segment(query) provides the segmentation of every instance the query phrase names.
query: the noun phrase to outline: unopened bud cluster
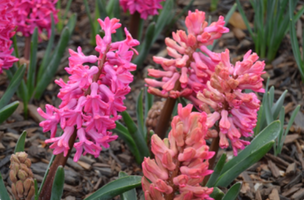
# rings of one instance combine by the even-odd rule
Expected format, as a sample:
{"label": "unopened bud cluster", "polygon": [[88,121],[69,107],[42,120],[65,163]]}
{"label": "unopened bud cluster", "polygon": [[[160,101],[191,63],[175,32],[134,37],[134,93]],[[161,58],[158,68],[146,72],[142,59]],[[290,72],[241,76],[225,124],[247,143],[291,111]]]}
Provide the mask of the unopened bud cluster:
{"label": "unopened bud cluster", "polygon": [[31,164],[31,160],[28,157],[27,153],[23,152],[17,152],[11,156],[11,158],[9,177],[12,182],[11,188],[14,196],[16,200],[31,200],[35,192],[34,182],[33,178],[33,174],[30,168]]}
{"label": "unopened bud cluster", "polygon": [[172,121],[172,129],[166,139],[162,140],[155,134],[151,137],[151,149],[155,156],[155,159],[145,158],[142,165],[144,176],[142,179],[142,187],[144,191],[146,200],[163,200],[167,199],[182,200],[202,199],[211,200],[209,196],[213,191],[213,188],[202,187],[200,184],[203,180],[205,176],[211,174],[213,170],[208,170],[209,163],[208,160],[213,157],[215,153],[210,151],[204,139],[207,132],[207,128],[206,123],[207,117],[206,113],[192,112],[192,105],[190,104],[182,109],[182,104],[178,104],[178,116],[175,116]]}

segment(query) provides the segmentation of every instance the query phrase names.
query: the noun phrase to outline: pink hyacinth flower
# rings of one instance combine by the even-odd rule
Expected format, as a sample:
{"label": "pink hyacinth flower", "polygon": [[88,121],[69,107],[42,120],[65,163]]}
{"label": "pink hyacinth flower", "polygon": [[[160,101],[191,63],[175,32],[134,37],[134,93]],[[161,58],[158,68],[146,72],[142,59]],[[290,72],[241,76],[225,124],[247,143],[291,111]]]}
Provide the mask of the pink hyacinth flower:
{"label": "pink hyacinth flower", "polygon": [[[205,21],[205,13],[201,11],[195,10],[195,12],[189,11],[185,21],[188,33],[179,29],[176,33],[172,32],[173,39],[165,38],[168,54],[173,58],[169,59],[160,57],[153,57],[154,62],[161,65],[164,71],[153,69],[148,69],[148,75],[161,80],[156,80],[148,78],[145,79],[149,93],[163,97],[172,97],[170,98],[184,97],[190,99],[195,99],[198,92],[203,90],[206,86],[206,83],[214,72],[216,66],[220,61],[220,54],[211,51],[205,46],[212,44],[214,40],[220,37],[224,33],[228,32],[230,30],[224,27],[223,17],[219,17],[219,21],[209,24]],[[181,84],[181,90],[174,89],[177,85]]]}
{"label": "pink hyacinth flower", "polygon": [[[66,156],[69,149],[68,142],[72,134],[76,134],[76,141],[74,145],[76,152],[74,156],[74,162],[78,161],[80,156],[88,153],[98,157],[102,148],[108,148],[111,141],[115,140],[117,136],[108,131],[116,127],[115,121],[121,118],[118,113],[123,111],[127,108],[123,104],[124,96],[130,92],[129,84],[133,81],[133,76],[130,72],[136,70],[136,65],[130,62],[134,53],[132,49],[140,43],[131,36],[127,30],[127,37],[125,40],[112,43],[112,33],[115,33],[117,28],[121,26],[118,19],[110,19],[107,17],[104,21],[99,19],[98,21],[105,33],[104,39],[97,35],[97,45],[95,49],[99,54],[99,56],[90,55],[88,56],[84,55],[80,47],[78,47],[77,52],[70,50],[69,67],[65,68],[70,75],[66,84],[62,79],[54,81],[61,87],[58,96],[62,101],[58,109],[46,104],[46,114],[39,107],[38,112],[47,120],[40,123],[44,131],[51,131],[51,139],[46,140],[46,143],[54,143],[49,147],[54,149],[53,153],[56,154],[62,153]],[[58,122],[64,131],[62,136],[56,137],[56,130]]]}
{"label": "pink hyacinth flower", "polygon": [[230,62],[229,51],[227,50],[221,54],[221,62],[216,66],[214,74],[212,74],[210,81],[207,82],[206,87],[203,91],[198,92],[197,97],[198,101],[195,102],[197,107],[199,107],[203,104],[210,106],[214,111],[214,113],[208,116],[208,127],[211,128],[219,120],[219,135],[213,135],[213,137],[220,136],[220,148],[227,148],[229,145],[229,139],[233,149],[234,155],[237,155],[237,151],[240,149],[244,149],[246,145],[250,144],[250,142],[242,140],[241,137],[248,137],[253,134],[253,130],[256,125],[257,119],[257,112],[260,106],[260,102],[255,93],[244,93],[243,89],[250,89],[256,92],[264,92],[261,75],[265,73],[264,68],[265,64],[261,61],[257,61],[258,57],[256,53],[251,54],[251,51],[247,52],[244,57],[243,61],[236,63],[234,67]]}
{"label": "pink hyacinth flower", "polygon": [[165,0],[151,0],[147,1],[143,0],[120,0],[119,2],[125,12],[128,10],[129,10],[131,14],[134,14],[136,12],[140,13],[140,17],[144,19],[148,19],[146,18],[151,15],[151,16],[159,14],[158,13],[157,9],[162,9],[160,2]]}
{"label": "pink hyacinth flower", "polygon": [[178,115],[174,117],[171,124],[172,128],[167,139],[161,140],[155,133],[151,139],[152,151],[155,155],[155,159],[145,158],[142,164],[144,177],[142,179],[142,187],[145,195],[145,199],[150,200],[159,199],[165,199],[166,196],[173,196],[175,200],[178,199],[202,199],[213,200],[209,195],[213,192],[213,188],[202,187],[200,184],[206,175],[207,176],[213,172],[207,169],[209,165],[208,160],[212,158],[215,153],[210,151],[204,139],[208,128],[206,124],[207,117],[206,113],[191,112],[193,106],[190,104],[183,108],[180,103],[178,106]]}

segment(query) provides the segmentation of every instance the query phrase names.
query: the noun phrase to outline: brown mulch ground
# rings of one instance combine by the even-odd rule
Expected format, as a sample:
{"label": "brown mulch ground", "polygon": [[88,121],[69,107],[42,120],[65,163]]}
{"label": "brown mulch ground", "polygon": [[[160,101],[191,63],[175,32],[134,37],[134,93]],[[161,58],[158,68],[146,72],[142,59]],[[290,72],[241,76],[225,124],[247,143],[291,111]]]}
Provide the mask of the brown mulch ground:
{"label": "brown mulch ground", "polygon": [[[293,58],[288,35],[284,40],[276,59],[271,63],[267,64],[265,78],[270,77],[270,86],[275,86],[275,96],[276,100],[287,88],[288,92],[285,101],[286,125],[293,110],[300,103],[301,109],[286,139],[282,154],[276,157],[270,152],[260,161],[241,174],[236,180],[243,183],[238,199],[263,200],[291,199],[296,200],[304,199],[304,159],[303,155],[304,143],[304,86],[302,82],[295,62]],[[65,167],[65,173],[64,200],[82,199],[110,181],[116,179],[120,170],[132,175],[141,174],[140,166],[136,164],[132,155],[122,140],[112,141],[110,148],[103,151],[97,159],[89,155],[81,157],[77,163],[72,161],[74,150]],[[52,153],[52,152],[43,141],[49,137],[49,133],[43,133],[38,124],[42,119],[35,110],[39,107],[44,108],[46,103],[58,106],[60,102],[56,96],[59,90],[57,84],[51,83],[47,89],[43,98],[40,102],[33,101],[29,107],[30,117],[26,121],[22,115],[22,106],[4,123],[0,125],[0,170],[8,190],[10,183],[8,176],[9,159],[21,132],[27,129],[26,149],[32,161],[32,169],[35,177],[40,184]],[[226,47],[230,50],[233,63],[240,60],[245,52],[255,47],[247,31],[242,29],[240,20],[237,15],[235,21],[231,21],[228,26],[232,30],[221,38],[215,48],[215,52],[222,52]],[[164,40],[165,36],[170,36],[170,32],[185,27],[181,18],[170,30],[166,30],[153,46],[142,70],[137,73],[131,86],[132,90],[125,102],[129,113],[135,120],[135,102],[140,90],[144,85],[144,78],[147,67],[154,66],[151,57],[156,54],[166,55]],[[68,47],[75,50],[81,44],[84,54],[90,54],[94,52],[94,48],[89,43],[90,32],[89,21],[84,9],[83,0],[76,0],[72,2],[71,12],[78,12],[78,21],[73,35]],[[210,0],[195,0],[190,10],[198,9],[206,12],[206,16],[211,15],[214,21],[220,15],[225,15],[233,4],[234,0],[220,0],[217,10],[211,13],[209,12]],[[60,77],[66,80],[68,76],[64,69],[68,62],[68,53],[67,51],[59,67],[56,79]],[[8,82],[4,75],[0,75],[0,98],[4,92]],[[247,16],[252,18],[253,12],[248,1],[243,1]],[[179,0],[176,8],[178,13],[191,0],[183,1]],[[44,54],[42,50],[37,53],[40,60]],[[23,46],[23,42],[18,43],[21,53]],[[143,199],[142,193],[139,189],[139,198]],[[232,152],[228,150],[228,158],[232,156]],[[122,23],[127,24],[126,15]],[[302,21],[299,21],[298,27],[302,27]],[[92,10],[95,5],[91,4]],[[64,6],[66,1],[62,1]]]}

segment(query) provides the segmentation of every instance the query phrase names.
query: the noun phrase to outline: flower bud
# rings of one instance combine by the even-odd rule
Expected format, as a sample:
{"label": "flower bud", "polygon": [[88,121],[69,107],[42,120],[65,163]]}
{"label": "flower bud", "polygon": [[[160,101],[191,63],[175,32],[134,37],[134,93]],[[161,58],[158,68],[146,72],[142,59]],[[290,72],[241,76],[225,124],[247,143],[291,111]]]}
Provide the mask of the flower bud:
{"label": "flower bud", "polygon": [[34,182],[33,178],[33,174],[30,168],[31,162],[28,156],[25,152],[17,152],[11,156],[11,161],[10,168],[9,177],[12,182],[11,188],[14,196],[16,200],[22,199],[31,200],[35,192]]}

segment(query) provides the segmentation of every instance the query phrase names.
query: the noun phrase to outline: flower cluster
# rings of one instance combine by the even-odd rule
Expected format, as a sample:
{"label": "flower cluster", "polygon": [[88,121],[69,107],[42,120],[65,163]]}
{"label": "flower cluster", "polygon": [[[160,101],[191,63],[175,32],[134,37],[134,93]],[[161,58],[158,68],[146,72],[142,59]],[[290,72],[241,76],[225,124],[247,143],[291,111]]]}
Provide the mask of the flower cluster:
{"label": "flower cluster", "polygon": [[22,33],[24,35],[23,36],[27,37],[33,34],[35,28],[38,27],[38,32],[40,33],[45,29],[48,33],[49,36],[51,32],[51,13],[53,13],[53,15],[55,23],[59,21],[58,20],[57,14],[59,10],[56,9],[55,5],[57,1],[58,0],[30,0],[32,1],[26,0],[15,0],[14,3],[14,12],[13,10],[14,18],[14,23],[16,23],[17,27],[17,31]]}
{"label": "flower cluster", "polygon": [[[246,89],[250,89],[256,92],[263,92],[261,75],[264,73],[264,62],[258,61],[258,56],[250,51],[246,53],[242,62],[238,62],[232,67],[228,49],[223,53],[215,53],[209,50],[206,46],[212,44],[214,40],[219,38],[224,33],[229,31],[224,26],[223,16],[218,21],[213,23],[208,26],[205,20],[205,13],[197,10],[193,13],[190,10],[185,22],[188,29],[188,35],[183,31],[180,30],[173,34],[173,39],[166,38],[168,54],[174,59],[169,59],[158,57],[154,57],[154,61],[162,66],[164,71],[153,69],[148,69],[148,75],[157,78],[163,78],[160,82],[154,79],[145,78],[149,92],[158,96],[175,98],[180,97],[184,97],[188,99],[200,110],[208,113],[208,129],[216,125],[219,130],[208,130],[207,138],[220,136],[220,148],[227,148],[229,145],[228,138],[230,141],[236,156],[238,149],[242,149],[250,142],[239,139],[243,136],[247,137],[251,135],[256,124],[257,118],[257,111],[259,110],[260,104],[255,93],[243,93],[242,91]],[[156,89],[158,87],[162,88],[162,90]],[[199,47],[200,51],[196,51]]]}
{"label": "flower cluster", "polygon": [[[46,105],[46,114],[38,107],[38,111],[46,120],[40,123],[44,131],[51,131],[51,138],[45,141],[48,143],[54,143],[50,147],[54,149],[54,155],[64,152],[65,157],[69,150],[68,141],[73,134],[77,134],[78,142],[74,144],[76,151],[74,161],[78,160],[82,154],[90,153],[96,157],[100,154],[101,146],[107,148],[110,141],[114,140],[118,137],[113,135],[108,130],[115,128],[115,121],[121,117],[116,113],[126,110],[122,103],[126,94],[130,92],[129,84],[133,81],[133,77],[130,71],[136,70],[136,65],[131,62],[133,54],[133,47],[139,45],[138,41],[132,38],[129,32],[125,29],[126,36],[125,40],[112,43],[111,34],[115,32],[121,25],[118,19],[109,19],[107,16],[104,21],[97,19],[106,36],[102,38],[97,34],[96,39],[97,45],[95,49],[99,54],[99,58],[93,55],[85,56],[79,46],[76,53],[70,49],[69,67],[65,69],[70,75],[68,82],[66,84],[62,79],[54,81],[61,87],[58,96],[62,101],[58,109],[50,105]],[[57,124],[60,123],[63,132],[62,136],[56,137]],[[84,63],[95,63],[98,65],[90,67]]]}
{"label": "flower cluster", "polygon": [[[219,132],[220,142],[219,144],[221,148],[226,148],[229,146],[228,139],[230,140],[235,155],[237,155],[237,149],[244,149],[250,142],[239,139],[241,136],[248,137],[252,135],[253,129],[256,125],[257,119],[257,112],[260,106],[260,102],[254,92],[246,93],[242,92],[242,90],[247,89],[257,92],[264,92],[261,75],[264,73],[264,61],[257,61],[258,57],[256,53],[251,54],[249,50],[244,56],[243,61],[237,61],[234,67],[230,62],[229,51],[227,50],[221,54],[221,62],[216,66],[215,71],[212,75],[211,79],[207,83],[206,88],[197,94],[198,101],[196,101],[198,107],[203,104],[206,104],[212,108],[214,112],[208,116],[208,127],[211,128],[219,119]],[[210,137],[216,137],[219,135],[215,134],[214,135],[210,135]],[[210,112],[208,108],[204,110],[210,113]]]}
{"label": "flower cluster", "polygon": [[155,155],[155,159],[145,158],[142,164],[144,177],[142,179],[142,187],[145,194],[145,199],[150,200],[154,199],[161,200],[167,199],[182,200],[202,199],[211,200],[209,196],[213,191],[213,188],[202,187],[200,184],[206,175],[212,174],[212,170],[208,170],[209,165],[208,160],[214,156],[215,152],[209,152],[209,148],[206,144],[204,138],[207,133],[207,127],[206,123],[207,117],[206,113],[191,112],[193,106],[190,104],[183,108],[181,104],[178,105],[178,116],[175,116],[172,121],[172,128],[167,139],[162,140],[155,134],[151,137],[152,151]]}
{"label": "flower cluster", "polygon": [[0,74],[2,74],[3,70],[9,69],[12,66],[14,62],[18,61],[19,60],[15,57],[11,55],[13,51],[13,48],[11,48],[12,42],[10,39],[15,33],[15,28],[16,26],[13,22],[12,24],[14,15],[12,13],[13,7],[14,9],[14,5],[13,1],[1,1],[0,4]]}
{"label": "flower cluster", "polygon": [[[194,12],[189,11],[185,21],[188,31],[188,35],[185,31],[179,30],[175,33],[172,33],[174,39],[166,38],[165,40],[167,47],[168,54],[173,58],[169,59],[158,57],[153,57],[154,62],[160,64],[164,70],[164,71],[153,69],[148,69],[148,75],[157,78],[162,78],[161,81],[147,78],[145,80],[148,86],[149,86],[148,91],[152,94],[164,97],[169,97],[176,98],[182,96],[191,99],[196,98],[197,92],[205,88],[205,84],[210,78],[220,60],[220,54],[212,52],[206,46],[212,44],[214,40],[219,38],[224,33],[228,32],[230,30],[224,27],[224,19],[221,15],[216,23],[215,21],[209,25],[205,20],[205,13],[197,10]],[[176,82],[180,82],[181,86],[181,91],[174,89]],[[161,91],[155,87],[161,87],[163,91]],[[197,48],[202,51],[198,53]]]}
{"label": "flower cluster", "polygon": [[131,14],[134,14],[136,12],[140,13],[140,17],[144,19],[148,19],[146,18],[150,15],[157,15],[158,13],[157,9],[162,9],[160,2],[165,0],[148,0],[150,1],[142,0],[119,0],[120,4],[125,12],[128,10],[129,10]]}

